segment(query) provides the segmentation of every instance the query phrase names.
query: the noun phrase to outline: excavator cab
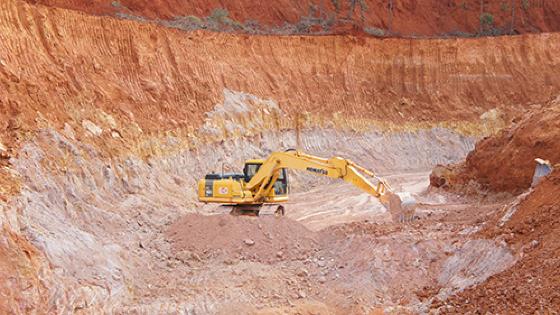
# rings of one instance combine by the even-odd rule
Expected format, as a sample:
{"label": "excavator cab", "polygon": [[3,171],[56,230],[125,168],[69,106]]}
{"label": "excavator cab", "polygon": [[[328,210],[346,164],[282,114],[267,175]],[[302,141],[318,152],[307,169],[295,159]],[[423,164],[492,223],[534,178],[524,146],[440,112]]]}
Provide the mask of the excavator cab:
{"label": "excavator cab", "polygon": [[258,171],[262,165],[263,161],[249,160],[251,161],[247,161],[243,169],[244,177],[245,182],[249,182]]}
{"label": "excavator cab", "polygon": [[222,203],[222,209],[235,215],[270,215],[281,216],[285,214],[284,206],[277,204],[288,200],[288,181],[287,170],[283,168],[273,171],[274,176],[270,176],[265,182],[264,186],[268,187],[260,199],[251,199],[262,190],[258,189],[251,190],[247,188],[248,183],[256,176],[265,161],[261,160],[247,160],[244,166],[242,174],[232,173],[208,174],[198,182],[198,189],[199,201],[207,203]]}
{"label": "excavator cab", "polygon": [[276,196],[280,196],[287,195],[288,193],[288,183],[287,170],[285,169],[281,169],[279,176],[277,180],[274,185],[274,192]]}
{"label": "excavator cab", "polygon": [[[287,170],[283,168],[280,171],[280,173],[274,185],[273,190],[275,196],[283,196],[288,194],[288,181]],[[244,177],[245,182],[248,183],[259,170],[262,165],[264,161],[260,160],[248,160],[245,164],[243,171]]]}

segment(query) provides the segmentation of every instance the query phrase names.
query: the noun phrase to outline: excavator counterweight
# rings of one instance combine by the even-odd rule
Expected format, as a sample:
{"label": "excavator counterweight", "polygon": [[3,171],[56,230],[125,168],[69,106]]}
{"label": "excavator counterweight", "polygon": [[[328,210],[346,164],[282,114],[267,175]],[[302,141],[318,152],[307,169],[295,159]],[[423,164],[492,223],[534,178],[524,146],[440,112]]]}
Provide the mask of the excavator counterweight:
{"label": "excavator counterweight", "polygon": [[356,164],[350,160],[339,157],[335,157],[328,159],[322,158],[296,151],[288,151],[284,152],[274,152],[265,160],[252,159],[246,162],[242,173],[216,174],[209,174],[199,181],[198,185],[199,201],[207,203],[219,203],[232,208],[231,214],[248,214],[259,215],[268,214],[283,215],[285,211],[283,206],[278,204],[288,201],[288,178],[287,169],[306,171],[321,176],[341,179],[378,198],[396,221],[408,221],[413,218],[416,206],[416,202],[410,193],[402,192],[397,193],[393,191],[386,181],[378,177],[375,173]]}

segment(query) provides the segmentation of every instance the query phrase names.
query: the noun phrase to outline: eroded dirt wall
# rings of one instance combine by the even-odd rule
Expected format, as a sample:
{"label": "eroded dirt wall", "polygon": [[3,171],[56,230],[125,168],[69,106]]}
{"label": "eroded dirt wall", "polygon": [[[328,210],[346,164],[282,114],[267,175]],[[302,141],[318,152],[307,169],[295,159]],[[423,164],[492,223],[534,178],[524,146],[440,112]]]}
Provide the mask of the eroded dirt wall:
{"label": "eroded dirt wall", "polygon": [[[481,114],[496,107],[507,115],[531,103],[542,102],[559,93],[560,57],[550,52],[558,50],[559,34],[550,34],[478,39],[436,40],[384,40],[349,37],[252,37],[200,32],[190,33],[110,18],[89,16],[72,11],[33,6],[19,0],[7,0],[0,3],[0,83],[3,88],[0,92],[2,129],[9,129],[3,137],[6,142],[25,137],[27,132],[39,126],[52,126],[62,130],[64,123],[77,125],[104,124],[110,129],[121,123],[130,127],[132,131],[116,130],[125,137],[150,132],[200,125],[206,112],[222,101],[224,87],[276,100],[281,108],[290,115],[308,112],[334,120],[342,121],[350,117],[397,123],[412,122],[478,121]],[[108,140],[115,147],[127,146],[127,142]]]}
{"label": "eroded dirt wall", "polygon": [[[55,0],[27,0],[30,2],[84,11],[91,14],[137,16],[149,19],[160,19],[171,20],[183,16],[195,16],[201,18],[212,15],[215,9],[225,9],[233,20],[239,23],[254,21],[251,25],[256,25],[270,32],[303,32],[348,33],[363,32],[367,29],[373,35],[406,36],[463,36],[480,32],[482,26],[487,31],[491,29],[505,34],[547,32],[560,30],[560,6],[557,1],[547,0],[531,0],[527,1],[515,0],[500,1],[496,0],[482,2],[477,0],[411,0],[396,0],[392,1],[372,0],[359,1],[353,0],[316,0],[296,1],[292,0],[272,1],[241,0],[229,1],[214,0],[210,1],[148,0],[129,0],[113,1],[109,0],[79,1]],[[480,20],[484,12],[492,15],[490,20]],[[285,23],[299,27],[281,29]]]}
{"label": "eroded dirt wall", "polygon": [[433,173],[433,181],[437,187],[436,179],[439,175],[445,184],[456,189],[474,188],[480,192],[486,191],[515,193],[519,194],[531,187],[536,165],[535,159],[539,158],[547,161],[553,166],[560,162],[559,137],[560,139],[560,97],[550,103],[525,112],[523,116],[517,118],[511,126],[490,137],[483,139],[477,143],[475,149],[467,157],[465,162],[455,166],[438,168]]}

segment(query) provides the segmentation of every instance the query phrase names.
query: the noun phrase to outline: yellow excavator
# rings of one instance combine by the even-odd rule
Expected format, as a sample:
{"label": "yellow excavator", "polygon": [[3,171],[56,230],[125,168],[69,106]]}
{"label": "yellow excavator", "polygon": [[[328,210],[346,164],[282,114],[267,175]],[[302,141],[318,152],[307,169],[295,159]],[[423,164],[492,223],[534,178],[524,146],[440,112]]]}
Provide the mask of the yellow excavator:
{"label": "yellow excavator", "polygon": [[287,169],[302,170],[315,174],[332,178],[338,178],[350,183],[379,199],[395,219],[401,221],[410,220],[414,214],[416,203],[415,199],[408,193],[394,193],[386,181],[378,177],[372,172],[356,164],[350,160],[339,157],[327,159],[310,155],[294,150],[289,150],[284,152],[274,152],[266,159],[257,159],[247,160],[242,173],[207,174],[198,184],[198,191],[199,201],[206,203],[219,203],[230,208],[232,214],[263,215],[275,215],[280,216],[285,214],[285,208],[280,203],[288,202],[288,176]]}

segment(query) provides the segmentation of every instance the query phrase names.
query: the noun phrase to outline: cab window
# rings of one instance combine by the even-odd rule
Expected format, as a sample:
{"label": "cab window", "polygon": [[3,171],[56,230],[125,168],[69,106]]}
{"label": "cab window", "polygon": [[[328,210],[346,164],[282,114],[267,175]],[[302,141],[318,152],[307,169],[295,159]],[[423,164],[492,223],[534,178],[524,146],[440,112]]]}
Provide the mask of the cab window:
{"label": "cab window", "polygon": [[244,169],[245,181],[245,182],[249,182],[258,171],[260,169],[261,165],[262,164],[246,164]]}
{"label": "cab window", "polygon": [[281,169],[279,176],[277,180],[274,184],[274,189],[275,195],[286,195],[288,192],[288,179],[286,169]]}

